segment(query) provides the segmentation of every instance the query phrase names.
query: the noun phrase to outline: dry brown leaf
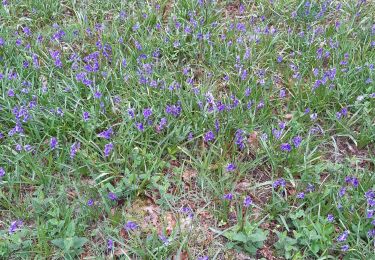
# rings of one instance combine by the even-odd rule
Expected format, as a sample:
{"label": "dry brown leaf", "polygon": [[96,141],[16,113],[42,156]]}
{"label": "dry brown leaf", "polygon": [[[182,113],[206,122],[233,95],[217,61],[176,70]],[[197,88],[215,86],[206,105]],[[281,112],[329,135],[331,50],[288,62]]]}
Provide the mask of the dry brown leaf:
{"label": "dry brown leaf", "polygon": [[194,179],[197,175],[197,171],[192,169],[188,169],[184,171],[182,175],[183,181],[186,182],[190,182],[193,177]]}
{"label": "dry brown leaf", "polygon": [[[168,236],[170,236],[172,232],[176,225],[176,221],[172,213],[170,212],[169,211],[166,215],[166,219],[167,223],[166,232]],[[161,230],[158,231],[161,232]],[[159,229],[161,228],[160,226]]]}
{"label": "dry brown leaf", "polygon": [[293,114],[289,113],[290,114],[287,114],[283,117],[288,120],[289,120],[293,118]]}
{"label": "dry brown leaf", "polygon": [[249,135],[248,142],[250,146],[250,148],[254,150],[258,148],[259,146],[258,136],[258,132],[255,131],[253,132]]}

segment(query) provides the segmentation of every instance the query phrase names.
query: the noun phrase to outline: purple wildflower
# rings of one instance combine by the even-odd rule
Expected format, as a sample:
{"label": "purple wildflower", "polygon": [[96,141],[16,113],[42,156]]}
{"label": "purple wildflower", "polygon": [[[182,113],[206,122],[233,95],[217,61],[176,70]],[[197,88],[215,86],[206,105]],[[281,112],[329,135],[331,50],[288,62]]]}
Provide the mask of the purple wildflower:
{"label": "purple wildflower", "polygon": [[103,131],[96,136],[109,140],[110,139],[112,134],[113,134],[113,130],[111,126],[110,128],[104,131]]}
{"label": "purple wildflower", "polygon": [[237,167],[236,166],[235,164],[231,163],[229,163],[226,168],[226,171],[229,172],[235,171]]}
{"label": "purple wildflower", "polygon": [[337,238],[337,242],[342,242],[346,241],[347,238],[349,234],[349,231],[345,230],[347,231],[345,231]]}
{"label": "purple wildflower", "polygon": [[241,151],[242,150],[245,148],[244,131],[242,129],[238,129],[235,134],[235,143]]}
{"label": "purple wildflower", "polygon": [[152,109],[150,108],[145,108],[143,111],[143,115],[145,119],[149,118],[153,113],[152,114]]}
{"label": "purple wildflower", "polygon": [[306,193],[302,192],[296,195],[298,196],[295,196],[299,199],[304,199],[305,198],[305,194]]}
{"label": "purple wildflower", "polygon": [[76,155],[76,154],[80,148],[80,143],[78,142],[76,142],[72,144],[70,151],[70,158],[73,159]]}
{"label": "purple wildflower", "polygon": [[114,243],[112,239],[108,239],[107,244],[107,250],[113,250],[113,247]]}
{"label": "purple wildflower", "polygon": [[116,194],[112,192],[109,192],[108,194],[108,198],[113,201],[117,200],[118,198]]}
{"label": "purple wildflower", "polygon": [[113,149],[113,143],[109,143],[105,145],[104,150],[104,156],[107,157],[108,157],[111,152]]}
{"label": "purple wildflower", "polygon": [[169,239],[163,235],[159,235],[160,240],[162,241],[164,246],[168,246],[170,243]]}
{"label": "purple wildflower", "polygon": [[4,177],[5,176],[5,172],[4,168],[0,167],[0,178]]}
{"label": "purple wildflower", "polygon": [[87,206],[91,207],[92,206],[94,205],[94,201],[91,199],[90,198],[87,202]]}
{"label": "purple wildflower", "polygon": [[90,119],[90,115],[89,112],[85,111],[84,113],[83,111],[82,117],[84,121],[88,121]]}
{"label": "purple wildflower", "polygon": [[58,143],[58,141],[56,137],[51,137],[50,142],[50,147],[52,150],[56,148]]}
{"label": "purple wildflower", "polygon": [[302,141],[302,137],[301,136],[297,136],[292,139],[292,140],[295,147],[298,148],[300,145]]}
{"label": "purple wildflower", "polygon": [[334,221],[334,216],[332,214],[328,214],[327,217],[327,221],[331,223]]}
{"label": "purple wildflower", "polygon": [[282,143],[280,146],[280,148],[281,150],[286,152],[290,152],[292,149],[291,145],[288,143]]}
{"label": "purple wildflower", "polygon": [[144,131],[144,127],[143,123],[139,122],[141,123],[136,123],[136,126],[139,131],[143,132]]}
{"label": "purple wildflower", "polygon": [[349,250],[350,246],[349,248],[349,245],[346,244],[346,245],[341,246],[341,251],[345,252]]}
{"label": "purple wildflower", "polygon": [[273,184],[273,187],[274,189],[278,189],[280,187],[284,188],[286,185],[286,181],[282,178],[277,179]]}
{"label": "purple wildflower", "polygon": [[206,134],[205,132],[204,138],[204,142],[206,142],[206,143],[214,141],[215,137],[214,133],[210,130],[210,132],[209,130]]}
{"label": "purple wildflower", "polygon": [[8,232],[9,230],[9,234],[12,234],[19,228],[23,225],[23,221],[19,220],[15,220],[17,221],[13,221],[10,226]]}
{"label": "purple wildflower", "polygon": [[314,113],[310,115],[310,119],[313,121],[315,121],[317,118],[317,113]]}
{"label": "purple wildflower", "polygon": [[243,204],[245,208],[247,208],[253,204],[253,202],[250,196],[246,196],[244,199]]}
{"label": "purple wildflower", "polygon": [[132,231],[138,228],[138,225],[136,223],[132,221],[128,221],[125,225],[124,227],[126,231]]}
{"label": "purple wildflower", "polygon": [[229,201],[233,199],[233,194],[231,193],[226,193],[228,194],[224,194],[223,197],[224,200],[228,200]]}

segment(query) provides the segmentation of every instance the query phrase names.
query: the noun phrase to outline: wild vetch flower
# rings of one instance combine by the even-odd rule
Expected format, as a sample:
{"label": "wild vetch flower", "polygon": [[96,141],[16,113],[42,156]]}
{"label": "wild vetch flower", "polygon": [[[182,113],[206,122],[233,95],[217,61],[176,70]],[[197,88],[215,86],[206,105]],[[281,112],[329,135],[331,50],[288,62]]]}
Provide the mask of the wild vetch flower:
{"label": "wild vetch flower", "polygon": [[278,189],[279,187],[283,187],[282,188],[286,186],[286,181],[282,178],[277,179],[273,184],[273,187],[274,189]]}
{"label": "wild vetch flower", "polygon": [[204,142],[206,142],[206,143],[214,141],[215,137],[214,133],[210,130],[210,132],[209,130],[206,134],[205,132],[204,138]]}
{"label": "wild vetch flower", "polygon": [[201,256],[203,257],[198,257],[197,260],[209,260],[209,257],[207,256]]}
{"label": "wild vetch flower", "polygon": [[298,148],[300,145],[302,141],[302,137],[298,136],[297,136],[292,139],[292,140],[295,147]]}
{"label": "wild vetch flower", "polygon": [[368,231],[367,234],[370,238],[374,238],[375,236],[375,229],[372,229]]}
{"label": "wild vetch flower", "polygon": [[108,140],[110,139],[113,133],[113,130],[111,126],[110,128],[98,134],[97,136]]}
{"label": "wild vetch flower", "polygon": [[279,93],[279,97],[282,98],[286,97],[286,93],[285,89],[281,89]]}
{"label": "wild vetch flower", "polygon": [[236,169],[236,165],[232,163],[229,163],[226,167],[226,171],[229,172],[235,171]]}
{"label": "wild vetch flower", "polygon": [[116,194],[112,192],[109,192],[108,194],[108,198],[113,201],[117,200],[118,198]]}
{"label": "wild vetch flower", "polygon": [[139,122],[141,123],[137,123],[135,124],[138,130],[142,132],[144,131],[144,127],[143,123]]}
{"label": "wild vetch flower", "polygon": [[132,221],[128,221],[125,225],[124,227],[126,231],[132,231],[138,228],[138,225],[136,223]]}
{"label": "wild vetch flower", "polygon": [[70,151],[70,158],[73,159],[76,155],[76,154],[80,148],[80,143],[78,142],[76,142],[72,144]]}
{"label": "wild vetch flower", "polygon": [[246,196],[244,199],[243,204],[245,208],[247,208],[253,204],[253,202],[250,196]]}
{"label": "wild vetch flower", "polygon": [[162,241],[164,246],[168,246],[170,243],[170,242],[167,237],[166,237],[163,235],[159,235],[160,240]]}
{"label": "wild vetch flower", "polygon": [[91,207],[92,206],[94,205],[94,201],[91,199],[90,198],[87,202],[87,206]]}
{"label": "wild vetch flower", "polygon": [[191,208],[189,207],[182,207],[180,211],[185,214],[187,214],[191,219],[194,215],[194,214]]}
{"label": "wild vetch flower", "polygon": [[346,194],[346,187],[341,187],[339,191],[339,196],[342,197]]}
{"label": "wild vetch flower", "polygon": [[334,221],[334,216],[332,214],[328,214],[327,217],[327,221],[331,223]]}
{"label": "wild vetch flower", "polygon": [[280,146],[280,148],[281,150],[286,152],[290,152],[292,149],[291,145],[288,143],[282,143]]}
{"label": "wild vetch flower", "polygon": [[317,119],[317,113],[314,113],[310,115],[310,119],[313,121]]}
{"label": "wild vetch flower", "polygon": [[112,250],[113,248],[113,246],[114,244],[112,239],[108,239],[107,244],[107,250]]}
{"label": "wild vetch flower", "polygon": [[272,128],[272,133],[274,137],[274,138],[279,139],[280,139],[283,132],[283,130],[279,130],[274,128],[273,130]]}
{"label": "wild vetch flower", "polygon": [[88,121],[90,119],[90,115],[89,112],[85,111],[84,111],[82,115],[82,117],[84,121]]}
{"label": "wild vetch flower", "polygon": [[344,231],[337,239],[336,238],[337,242],[342,242],[346,241],[347,238],[349,234],[349,231],[345,230],[347,231]]}
{"label": "wild vetch flower", "polygon": [[104,156],[107,157],[108,157],[111,152],[113,149],[113,143],[109,143],[105,145],[104,150]]}
{"label": "wild vetch flower", "polygon": [[349,250],[350,246],[349,248],[349,245],[346,244],[346,245],[341,246],[341,251],[345,252]]}
{"label": "wild vetch flower", "polygon": [[224,194],[223,197],[224,200],[228,200],[229,201],[233,199],[233,194],[231,193],[226,193],[228,194]]}
{"label": "wild vetch flower", "polygon": [[[374,210],[370,209],[367,209],[366,216],[366,218],[370,219],[373,218],[374,214]],[[1,174],[0,176],[1,178]]]}
{"label": "wild vetch flower", "polygon": [[235,134],[235,143],[241,151],[242,150],[245,148],[244,131],[242,129],[238,129]]}
{"label": "wild vetch flower", "polygon": [[51,137],[50,142],[50,147],[52,150],[56,148],[58,143],[58,141],[56,137]]}
{"label": "wild vetch flower", "polygon": [[305,198],[305,194],[306,193],[302,192],[296,195],[298,196],[295,196],[299,199],[304,199]]}
{"label": "wild vetch flower", "polygon": [[182,110],[180,105],[178,104],[174,105],[167,105],[165,109],[165,111],[166,113],[174,116],[174,117],[178,117],[180,115],[181,111]]}
{"label": "wild vetch flower", "polygon": [[15,220],[17,221],[13,221],[10,226],[8,232],[9,230],[9,234],[12,234],[19,228],[23,225],[23,221],[19,220]]}
{"label": "wild vetch flower", "polygon": [[143,115],[145,119],[149,118],[152,114],[152,109],[150,108],[145,108],[143,111]]}
{"label": "wild vetch flower", "polygon": [[96,91],[94,94],[94,98],[99,99],[102,97],[102,93],[100,91]]}
{"label": "wild vetch flower", "polygon": [[5,176],[5,172],[4,168],[0,167],[0,179]]}

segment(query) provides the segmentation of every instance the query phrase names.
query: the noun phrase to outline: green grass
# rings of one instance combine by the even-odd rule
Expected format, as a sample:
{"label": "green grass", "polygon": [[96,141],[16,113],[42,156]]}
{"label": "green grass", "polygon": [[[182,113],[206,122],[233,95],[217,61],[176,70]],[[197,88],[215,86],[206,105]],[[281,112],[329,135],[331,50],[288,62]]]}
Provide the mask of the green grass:
{"label": "green grass", "polygon": [[[211,259],[239,259],[245,256],[260,259],[372,259],[374,252],[374,217],[368,216],[374,208],[371,190],[375,190],[374,169],[375,115],[374,111],[375,7],[371,2],[353,1],[252,1],[240,7],[237,1],[180,1],[9,1],[0,7],[0,166],[5,173],[0,179],[0,259],[112,259],[197,259],[206,255]],[[111,128],[114,132],[107,140],[97,135]],[[133,231],[125,227],[130,220],[138,225]],[[248,209],[243,202],[248,195],[253,201]],[[349,235],[342,241],[337,240],[346,230]],[[79,143],[80,147],[72,156],[72,146]],[[87,56],[96,52],[98,56],[87,62]],[[148,108],[153,109],[149,118],[143,116]],[[233,171],[226,170],[229,163],[236,165]],[[56,147],[50,147],[53,136],[57,141]],[[225,194],[233,194],[232,200],[223,199]],[[88,71],[87,64],[98,69],[93,72]],[[206,138],[210,130],[214,136],[211,141]],[[301,137],[301,144],[295,145],[295,137]],[[89,120],[84,120],[83,113],[89,112]],[[291,151],[281,149],[287,142]],[[286,186],[275,187],[283,179]],[[117,196],[113,201],[109,197],[111,193]],[[333,222],[326,218],[333,214]],[[143,123],[142,131],[136,126]],[[114,149],[106,151],[110,144]]]}

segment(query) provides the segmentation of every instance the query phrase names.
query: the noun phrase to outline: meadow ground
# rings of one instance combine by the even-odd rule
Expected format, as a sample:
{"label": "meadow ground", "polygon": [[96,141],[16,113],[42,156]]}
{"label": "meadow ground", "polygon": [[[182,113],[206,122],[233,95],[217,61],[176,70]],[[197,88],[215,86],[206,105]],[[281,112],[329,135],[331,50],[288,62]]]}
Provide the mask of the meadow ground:
{"label": "meadow ground", "polygon": [[237,1],[183,0],[107,1],[101,0],[2,0],[0,7],[0,259],[344,259],[375,259],[375,146],[375,69],[375,2],[366,0],[324,1],[269,0]]}

